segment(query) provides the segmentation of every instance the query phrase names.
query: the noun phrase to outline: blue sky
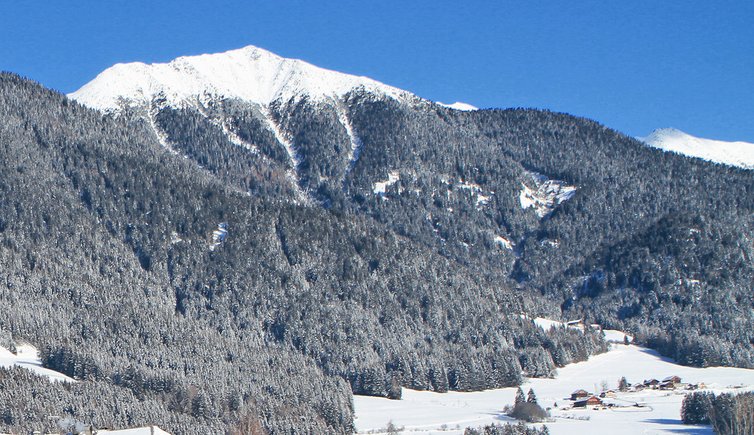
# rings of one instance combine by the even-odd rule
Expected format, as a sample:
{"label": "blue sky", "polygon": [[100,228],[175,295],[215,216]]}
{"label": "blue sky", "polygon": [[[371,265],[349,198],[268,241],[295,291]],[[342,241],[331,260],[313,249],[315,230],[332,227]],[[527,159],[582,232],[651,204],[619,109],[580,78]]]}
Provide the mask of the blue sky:
{"label": "blue sky", "polygon": [[224,51],[252,44],[284,56],[303,59],[318,66],[366,76],[408,90],[428,99],[447,102],[464,101],[479,107],[538,107],[589,117],[631,135],[646,135],[654,128],[672,126],[701,137],[754,142],[754,1],[686,1],[601,0],[564,2],[548,1],[310,1],[143,1],[139,0],[77,1],[52,1],[3,2],[0,12],[0,68],[24,75],[63,92],[73,91],[116,62],[165,62],[177,56]]}

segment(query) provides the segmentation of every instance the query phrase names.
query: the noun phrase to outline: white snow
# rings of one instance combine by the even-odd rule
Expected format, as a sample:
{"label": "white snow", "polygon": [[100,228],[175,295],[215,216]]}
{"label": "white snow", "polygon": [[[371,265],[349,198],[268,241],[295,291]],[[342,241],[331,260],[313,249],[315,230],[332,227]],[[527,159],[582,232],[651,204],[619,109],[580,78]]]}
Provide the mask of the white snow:
{"label": "white snow", "polygon": [[[555,328],[562,328],[567,327],[581,330],[582,332],[584,329],[584,324],[580,321],[573,321],[567,323],[540,317],[537,317],[532,320],[535,324],[546,331]],[[604,334],[604,339],[608,342],[623,343],[625,338],[628,337],[629,341],[633,341],[633,336],[622,331],[616,330],[604,329],[603,330],[599,324],[592,324],[590,329],[597,330],[601,330]],[[521,317],[525,319],[530,318],[522,313]]]}
{"label": "white snow", "polygon": [[351,122],[347,115],[346,108],[341,104],[336,104],[336,108],[340,122],[346,131],[350,144],[350,149],[348,157],[348,166],[347,171],[349,172],[352,170],[359,158],[363,144],[360,138],[356,135]]}
{"label": "white snow", "polygon": [[494,242],[499,245],[503,248],[505,249],[512,250],[514,245],[514,243],[508,239],[502,236],[497,235],[494,239]]}
{"label": "white snow", "polygon": [[218,247],[224,243],[227,237],[228,232],[227,227],[227,223],[220,223],[216,229],[212,232],[210,245],[209,247],[210,251],[214,251]]}
{"label": "white snow", "polygon": [[566,327],[566,324],[562,322],[544,318],[538,317],[532,320],[538,326],[546,331],[547,331],[553,328],[562,328]]}
{"label": "white snow", "polygon": [[450,104],[443,103],[438,101],[437,104],[446,107],[457,110],[464,111],[471,111],[478,110],[478,108],[472,105],[465,103],[461,102],[457,102]]}
{"label": "white snow", "polygon": [[606,341],[611,342],[619,343],[623,343],[625,338],[628,338],[629,342],[633,341],[633,336],[622,331],[616,330],[603,329],[604,337]]}
{"label": "white snow", "polygon": [[18,366],[29,370],[37,374],[47,378],[51,381],[58,381],[75,382],[75,380],[61,373],[42,367],[42,363],[39,357],[37,349],[33,346],[26,344],[17,345],[15,354],[6,348],[0,347],[0,367],[8,368],[14,366]]}
{"label": "white snow", "polygon": [[674,128],[665,128],[653,131],[650,135],[638,139],[653,147],[660,149],[710,161],[748,169],[754,169],[754,144],[740,141],[729,142],[695,137]]}
{"label": "white snow", "polygon": [[399,173],[395,171],[388,173],[388,180],[378,182],[374,183],[373,189],[373,193],[377,195],[384,195],[386,192],[386,188],[396,183],[400,178]]}
{"label": "white snow", "polygon": [[266,106],[277,100],[286,102],[306,97],[316,100],[340,97],[355,89],[360,88],[373,93],[399,99],[410,97],[409,93],[365,77],[354,76],[320,68],[300,60],[284,58],[258,47],[248,46],[243,48],[216,54],[180,57],[168,63],[145,64],[140,62],[116,64],[101,73],[93,80],[68,96],[86,105],[104,111],[118,110],[123,102],[128,105],[138,105],[150,102],[157,96],[164,97],[168,105],[179,107],[218,97],[233,98]]}
{"label": "white snow", "polygon": [[152,130],[155,134],[161,146],[167,150],[174,155],[178,155],[178,153],[171,145],[168,140],[167,135],[158,128],[155,120],[157,109],[150,104],[150,107],[147,111],[146,118]]}
{"label": "white snow", "polygon": [[[459,189],[469,191],[476,197],[475,202],[476,206],[478,209],[485,205],[487,205],[495,191],[484,192],[483,188],[478,184],[471,182],[465,181],[461,178],[455,186]],[[443,178],[441,181],[445,184],[452,185],[452,178]],[[452,194],[451,190],[446,191],[449,199]]]}
{"label": "white snow", "polygon": [[[690,431],[694,433],[713,433],[708,426],[683,426],[680,421],[680,407],[686,390],[663,391],[659,390],[619,393],[612,403],[625,406],[599,410],[589,409],[564,409],[573,402],[567,399],[574,390],[581,389],[599,393],[604,382],[610,388],[615,389],[620,378],[624,376],[633,384],[652,378],[660,379],[673,375],[680,376],[685,383],[703,383],[712,391],[717,392],[750,390],[754,388],[754,370],[731,368],[693,368],[678,365],[653,351],[639,346],[614,344],[609,352],[591,357],[588,361],[572,364],[560,369],[554,379],[528,379],[522,387],[526,391],[533,387],[541,406],[551,409],[553,421],[546,423],[552,435],[581,435],[591,433],[609,433],[613,435],[630,435],[638,433],[669,434]],[[502,407],[514,403],[515,387],[477,392],[456,392],[440,393],[403,389],[403,400],[393,401],[382,398],[354,396],[357,433],[382,433],[390,420],[398,427],[404,427],[404,434],[462,434],[465,427],[512,421],[502,414]],[[629,406],[639,402],[643,407]]]}
{"label": "white snow", "polygon": [[147,427],[133,428],[129,429],[113,430],[98,430],[97,433],[99,435],[172,435],[156,426],[149,426]]}
{"label": "white snow", "polygon": [[556,206],[573,197],[578,187],[567,185],[564,181],[549,179],[543,175],[533,172],[527,172],[534,184],[533,188],[522,182],[522,189],[519,195],[520,206],[524,209],[533,208],[536,214],[541,218],[552,212]]}
{"label": "white snow", "polygon": [[300,158],[295,149],[293,144],[279,125],[275,122],[271,113],[267,110],[263,112],[264,116],[270,130],[274,135],[278,142],[283,145],[289,157],[290,164],[295,171],[300,164]]}
{"label": "white snow", "polygon": [[228,140],[235,145],[245,149],[256,155],[258,152],[258,148],[253,144],[247,142],[240,137],[237,133],[232,130],[223,117],[210,115],[202,105],[197,105],[196,107],[204,117],[214,125],[220,128]]}
{"label": "white snow", "polygon": [[473,183],[467,182],[462,179],[460,179],[458,184],[457,185],[460,189],[469,190],[470,190],[475,193],[481,192],[482,190],[481,186],[475,183]]}
{"label": "white snow", "polygon": [[282,129],[274,120],[269,108],[261,110],[269,128],[273,133],[277,141],[284,147],[289,158],[291,168],[286,171],[286,176],[291,184],[299,201],[305,204],[311,204],[312,202],[305,191],[300,186],[300,182],[297,170],[301,162],[301,160],[293,143]]}

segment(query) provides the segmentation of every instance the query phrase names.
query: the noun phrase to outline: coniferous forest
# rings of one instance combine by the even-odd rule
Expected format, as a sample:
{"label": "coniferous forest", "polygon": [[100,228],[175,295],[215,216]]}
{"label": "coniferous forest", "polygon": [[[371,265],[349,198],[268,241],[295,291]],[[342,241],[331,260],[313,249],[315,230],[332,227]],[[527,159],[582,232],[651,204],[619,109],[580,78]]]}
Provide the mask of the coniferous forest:
{"label": "coniferous forest", "polygon": [[[288,144],[273,135],[259,106],[223,99],[176,109],[159,100],[106,116],[14,74],[0,76],[0,345],[9,348],[26,341],[40,349],[44,365],[78,380],[73,383],[54,383],[21,369],[0,369],[0,431],[30,431],[50,415],[68,416],[88,425],[117,427],[156,424],[175,434],[225,433],[252,421],[275,433],[350,433],[353,429],[352,393],[400,398],[400,386],[438,391],[471,390],[518,385],[524,376],[551,376],[556,368],[607,349],[598,332],[538,328],[529,317],[577,318],[634,333],[639,341],[687,364],[754,367],[753,332],[754,177],[751,172],[658,151],[590,120],[546,111],[519,109],[460,112],[417,99],[408,103],[355,91],[338,101],[280,100],[270,112]],[[554,185],[576,189],[554,201],[546,194]],[[542,206],[522,207],[525,192],[533,192]],[[354,134],[341,121],[344,113]]]}

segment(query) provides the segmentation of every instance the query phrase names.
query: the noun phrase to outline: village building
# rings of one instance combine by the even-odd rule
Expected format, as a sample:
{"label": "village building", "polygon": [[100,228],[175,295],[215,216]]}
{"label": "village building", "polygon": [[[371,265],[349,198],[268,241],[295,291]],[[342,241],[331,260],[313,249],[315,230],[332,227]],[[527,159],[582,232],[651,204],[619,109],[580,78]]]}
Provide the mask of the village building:
{"label": "village building", "polygon": [[595,396],[590,396],[590,397],[576,401],[573,406],[575,408],[584,408],[590,406],[595,406],[602,405],[603,401],[599,397]]}
{"label": "village building", "polygon": [[571,400],[576,400],[588,397],[591,394],[585,390],[581,389],[578,389],[571,394]]}
{"label": "village building", "polygon": [[684,386],[681,382],[681,378],[677,376],[670,376],[663,379],[659,386],[660,390],[670,390],[683,387]]}
{"label": "village building", "polygon": [[671,382],[663,382],[659,385],[659,389],[662,390],[671,390],[675,389],[675,384],[674,384]]}

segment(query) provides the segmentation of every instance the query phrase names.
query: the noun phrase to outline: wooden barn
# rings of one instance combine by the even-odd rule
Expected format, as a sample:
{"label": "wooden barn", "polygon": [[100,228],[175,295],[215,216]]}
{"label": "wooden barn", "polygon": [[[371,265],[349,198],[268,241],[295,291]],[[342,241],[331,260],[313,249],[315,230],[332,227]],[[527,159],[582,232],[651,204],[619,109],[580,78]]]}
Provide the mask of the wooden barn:
{"label": "wooden barn", "polygon": [[601,405],[604,403],[603,402],[599,397],[595,396],[590,396],[590,397],[576,401],[573,406],[576,408],[584,408],[588,406],[594,406]]}
{"label": "wooden barn", "polygon": [[588,391],[582,389],[578,389],[571,394],[571,400],[577,400],[588,397],[591,394],[587,392]]}

